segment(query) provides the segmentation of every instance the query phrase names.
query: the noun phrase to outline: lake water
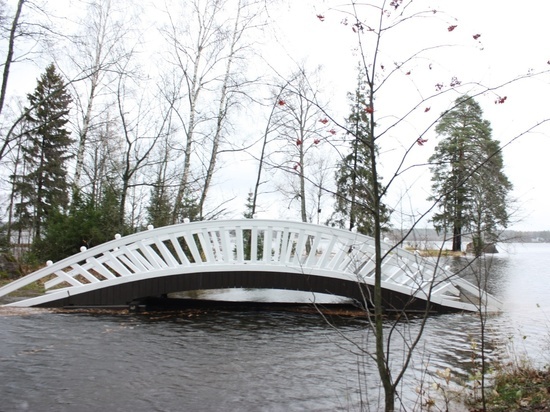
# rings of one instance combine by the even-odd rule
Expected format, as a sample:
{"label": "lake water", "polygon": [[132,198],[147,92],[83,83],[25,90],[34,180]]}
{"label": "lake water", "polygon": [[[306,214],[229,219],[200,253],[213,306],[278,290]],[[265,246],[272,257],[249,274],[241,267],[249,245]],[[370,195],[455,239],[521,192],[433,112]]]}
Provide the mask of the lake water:
{"label": "lake water", "polygon": [[[335,318],[329,323],[319,315],[279,312],[198,311],[193,313],[118,313],[98,311],[66,313],[35,309],[16,309],[0,308],[0,411],[319,411],[378,410],[381,393],[373,364],[366,353],[372,348],[373,338],[367,333],[366,320]],[[489,359],[527,359],[536,365],[543,366],[550,362],[548,356],[550,325],[550,244],[515,244],[499,246],[501,253],[491,258],[489,287],[504,303],[504,312],[488,320]],[[444,392],[429,386],[434,382],[445,383],[437,374],[449,369],[454,387],[475,371],[475,358],[479,358],[479,350],[474,343],[479,333],[479,320],[471,314],[450,314],[431,317],[401,387],[403,409],[418,410],[429,395],[442,401]],[[403,353],[402,344],[392,346],[392,362],[399,363]],[[420,328],[420,320],[413,320],[402,332],[412,334]],[[254,292],[259,299],[266,292]]]}

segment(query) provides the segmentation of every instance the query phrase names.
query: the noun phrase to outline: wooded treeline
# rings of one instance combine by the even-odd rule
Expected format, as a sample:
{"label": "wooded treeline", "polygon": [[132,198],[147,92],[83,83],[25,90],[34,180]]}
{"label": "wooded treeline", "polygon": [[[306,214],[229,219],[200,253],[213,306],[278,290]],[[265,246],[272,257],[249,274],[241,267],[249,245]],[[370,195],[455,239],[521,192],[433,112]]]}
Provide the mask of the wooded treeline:
{"label": "wooded treeline", "polygon": [[[55,259],[113,238],[115,233],[129,234],[150,224],[157,226],[226,216],[239,217],[251,210],[261,212],[261,193],[285,186],[291,207],[298,208],[302,219],[311,221],[319,208],[319,192],[312,189],[316,182],[305,175],[315,170],[328,170],[325,138],[334,137],[332,145],[339,145],[330,124],[319,122],[324,116],[316,97],[321,91],[309,82],[319,73],[300,64],[286,73],[277,74],[261,56],[261,47],[269,29],[270,10],[264,2],[251,0],[196,0],[189,2],[171,1],[155,7],[109,0],[71,2],[74,12],[60,16],[51,1],[39,5],[22,0],[16,4],[2,3],[5,62],[1,96],[3,145],[0,154],[2,170],[2,201],[6,238],[15,243],[35,244],[40,255]],[[43,68],[40,78],[22,78],[15,70],[30,63]],[[248,163],[237,183],[234,170],[236,161]],[[247,205],[247,193],[254,193],[252,205]],[[234,188],[248,184],[245,195]]]}
{"label": "wooded treeline", "polygon": [[[101,0],[32,3],[26,0],[0,3],[2,44],[4,64],[0,100],[0,157],[4,244],[32,244],[35,257],[55,260],[111,239],[116,233],[130,234],[151,224],[156,227],[190,220],[253,216],[272,206],[275,191],[282,209],[287,209],[303,221],[324,223],[372,235],[377,226],[388,231],[396,204],[386,204],[387,189],[380,174],[371,172],[379,156],[378,137],[374,134],[373,105],[375,91],[366,66],[359,64],[355,89],[349,90],[347,107],[331,105],[322,67],[269,52],[277,26],[273,23],[275,8],[261,0],[216,0],[168,1],[158,5]],[[442,188],[431,200],[451,205],[450,192],[464,187],[463,183],[475,174],[479,163],[463,165],[456,181],[433,188]],[[448,209],[439,223],[439,230],[471,230],[472,222],[458,222]],[[437,181],[443,182],[449,171],[444,167],[457,163],[434,157],[434,165],[439,165]],[[16,70],[30,66],[40,69],[39,79],[30,78]],[[407,136],[408,151],[424,142],[423,137]],[[462,211],[473,199],[472,190],[460,199]],[[398,169],[385,180],[392,182],[401,173]],[[501,155],[497,153],[495,167],[500,173]],[[354,33],[364,30],[358,23],[351,27]],[[287,61],[279,68],[272,64],[277,60]],[[467,129],[462,131],[463,141],[469,140]],[[503,203],[507,188],[496,202]],[[487,231],[481,221],[476,230]],[[58,8],[71,6],[70,14]],[[498,144],[486,150],[499,152]]]}

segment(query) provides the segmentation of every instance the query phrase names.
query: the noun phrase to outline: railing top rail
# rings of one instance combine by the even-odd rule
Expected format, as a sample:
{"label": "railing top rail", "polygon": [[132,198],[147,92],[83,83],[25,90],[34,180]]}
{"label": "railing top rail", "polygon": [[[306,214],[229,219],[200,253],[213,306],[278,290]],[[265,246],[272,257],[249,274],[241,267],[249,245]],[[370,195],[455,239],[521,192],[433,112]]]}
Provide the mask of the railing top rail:
{"label": "railing top rail", "polygon": [[[299,221],[267,219],[232,219],[230,220],[211,220],[182,223],[157,228],[153,228],[155,237],[160,237],[168,235],[187,232],[191,233],[195,233],[204,229],[217,230],[225,229],[230,230],[233,228],[252,229],[254,227],[258,229],[267,229],[270,227],[277,229],[288,229],[294,231],[304,230],[314,233],[340,237],[338,238],[354,241],[354,243],[365,243],[374,245],[372,238],[361,234],[343,229]],[[105,251],[110,251],[121,247],[127,245],[151,238],[151,229],[124,236],[118,236],[114,239],[66,258],[54,263],[50,268],[64,267],[69,262],[77,260],[82,260],[99,255]],[[382,242],[383,250],[387,251],[395,247],[387,242]],[[407,255],[414,258],[415,254],[404,249],[399,249],[400,254]]]}

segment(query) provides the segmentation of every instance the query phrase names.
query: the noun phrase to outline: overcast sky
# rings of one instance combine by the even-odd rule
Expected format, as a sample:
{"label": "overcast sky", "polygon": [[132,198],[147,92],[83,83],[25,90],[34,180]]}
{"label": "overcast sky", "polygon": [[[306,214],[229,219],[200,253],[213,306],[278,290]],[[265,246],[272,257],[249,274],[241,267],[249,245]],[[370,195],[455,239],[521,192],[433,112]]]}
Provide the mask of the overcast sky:
{"label": "overcast sky", "polygon": [[[419,21],[406,33],[400,32],[392,42],[384,44],[385,50],[403,50],[402,55],[426,44],[454,45],[433,53],[431,62],[447,72],[461,80],[466,85],[459,91],[471,93],[480,89],[476,86],[466,86],[468,82],[480,83],[485,86],[496,87],[530,72],[535,73],[550,70],[550,26],[547,21],[550,11],[550,3],[544,0],[513,2],[494,0],[431,1],[430,7],[442,11],[430,22]],[[484,110],[484,117],[491,122],[494,138],[499,140],[504,149],[505,172],[515,187],[512,196],[516,199],[514,221],[509,229],[526,230],[550,230],[550,197],[547,168],[550,162],[550,124],[546,123],[525,134],[533,126],[550,118],[550,74],[546,74],[523,79],[476,98]],[[279,40],[291,55],[307,55],[309,60],[324,65],[328,80],[337,87],[340,82],[343,95],[353,87],[354,78],[352,70],[357,59],[352,50],[357,46],[356,38],[349,28],[340,24],[345,15],[338,11],[342,1],[297,1],[286,7],[278,24],[280,28]],[[420,211],[425,207],[423,189],[429,189],[429,176],[413,178],[417,187],[414,209]],[[436,82],[436,77],[430,77],[420,64],[412,65],[411,78],[418,73],[414,81],[420,88],[427,82]],[[406,107],[410,101],[397,88],[386,104],[390,102],[397,108]],[[454,94],[432,106],[430,111],[436,115],[442,112],[457,95]],[[430,155],[437,141],[432,135],[422,149]],[[494,104],[499,97],[506,97],[504,104]],[[419,153],[418,160],[427,157]],[[457,26],[451,31],[446,30],[450,26]]]}
{"label": "overcast sky", "polygon": [[[389,66],[395,61],[403,60],[427,45],[446,45],[421,59],[414,59],[408,67],[411,75],[398,77],[377,99],[381,116],[400,116],[435,90],[435,83],[449,83],[453,76],[463,83],[458,93],[451,92],[424,104],[406,122],[406,128],[396,130],[383,145],[383,175],[387,178],[395,173],[395,165],[411,140],[421,133],[462,93],[478,93],[480,86],[497,87],[515,78],[550,70],[550,26],[547,21],[550,10],[550,2],[543,0],[516,2],[497,0],[434,0],[430,2],[413,2],[441,11],[427,19],[420,18],[384,38],[380,63]],[[504,146],[505,172],[514,186],[513,197],[517,199],[514,223],[510,228],[520,230],[550,230],[550,198],[547,166],[550,162],[550,124],[544,124],[527,133],[535,124],[550,118],[550,75],[546,73],[517,81],[476,97],[484,111],[484,117],[491,122],[494,137]],[[269,5],[271,25],[267,30],[267,41],[259,54],[278,70],[291,69],[293,62],[306,60],[309,66],[323,65],[324,91],[334,119],[342,121],[348,110],[346,93],[356,88],[357,38],[350,25],[341,24],[346,16],[341,5],[347,2],[340,0],[283,0]],[[425,200],[429,194],[430,178],[426,168],[418,169],[396,184],[388,200],[395,205],[401,200],[402,207],[415,214],[423,213],[430,205]],[[253,186],[256,163],[238,160],[238,166],[230,175],[228,197],[235,197],[235,217],[240,216],[248,191]],[[432,129],[425,136],[428,140],[424,146],[415,148],[409,162],[413,164],[426,162],[437,142]],[[264,210],[258,217],[293,218],[299,216],[284,206],[263,199]],[[13,85],[22,95],[31,91],[35,84],[28,82],[29,74],[20,68],[20,76],[28,80]],[[35,79],[43,68],[32,67],[30,72]],[[495,104],[496,99],[506,97],[504,104]],[[369,13],[368,7],[359,8],[359,13]],[[225,164],[232,165],[229,157]]]}

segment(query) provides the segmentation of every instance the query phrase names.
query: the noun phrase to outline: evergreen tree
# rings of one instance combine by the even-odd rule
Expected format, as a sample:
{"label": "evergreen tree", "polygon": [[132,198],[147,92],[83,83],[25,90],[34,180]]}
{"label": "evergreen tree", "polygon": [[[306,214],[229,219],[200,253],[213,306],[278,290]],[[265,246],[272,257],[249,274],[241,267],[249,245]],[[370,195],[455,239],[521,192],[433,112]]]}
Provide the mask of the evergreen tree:
{"label": "evergreen tree", "polygon": [[35,256],[43,260],[48,259],[56,261],[72,255],[79,252],[82,246],[89,248],[93,247],[113,239],[119,228],[119,217],[118,213],[119,193],[107,184],[99,203],[96,203],[91,195],[82,195],[76,191],[69,211],[54,211],[47,221],[44,227],[44,235],[42,239],[37,239],[32,246]]}
{"label": "evergreen tree", "polygon": [[[201,220],[200,216],[200,212],[198,200],[199,200],[197,196],[192,193],[191,190],[185,189],[183,197],[181,203],[175,207],[178,211],[175,222],[182,222],[186,218],[193,221]],[[174,222],[174,214],[172,214],[172,219]]]}
{"label": "evergreen tree", "polygon": [[254,211],[253,213],[254,207],[254,199],[253,195],[255,195],[251,192],[249,192],[247,198],[247,200],[245,206],[245,212],[243,213],[243,217],[247,219],[252,219],[254,216]]}
{"label": "evergreen tree", "polygon": [[438,232],[452,230],[453,236],[453,251],[462,251],[462,237],[465,232],[471,233],[474,241],[475,254],[480,254],[485,242],[491,242],[495,240],[497,230],[507,226],[509,217],[507,208],[508,194],[512,186],[503,172],[503,160],[499,143],[492,139],[492,130],[489,122],[484,119],[481,107],[470,96],[463,96],[455,101],[455,108],[444,113],[436,127],[436,132],[441,139],[429,160],[431,164],[433,195],[428,200],[439,200],[438,211],[433,217],[433,224]]}
{"label": "evergreen tree", "polygon": [[21,200],[16,206],[16,214],[22,220],[29,219],[30,228],[34,233],[35,239],[40,239],[43,225],[52,214],[67,207],[69,201],[66,162],[71,157],[69,149],[73,141],[70,136],[70,131],[66,128],[71,100],[62,78],[56,71],[52,63],[46,69],[45,73],[39,79],[34,93],[28,95],[29,106],[26,117],[27,129],[22,149],[25,168],[25,173],[17,179],[16,190]]}
{"label": "evergreen tree", "polygon": [[[244,256],[245,260],[250,260],[252,255],[251,254],[252,232],[249,230],[245,230],[243,234]],[[249,192],[247,197],[247,201],[245,205],[245,211],[242,216],[247,219],[254,219],[254,212],[253,214],[254,207],[254,192]],[[263,256],[263,231],[258,234],[257,245],[257,254],[256,258],[261,260]]]}
{"label": "evergreen tree", "polygon": [[156,227],[168,226],[172,222],[172,206],[167,188],[163,185],[160,179],[151,191],[150,202],[147,208],[149,223]]}
{"label": "evergreen tree", "polygon": [[[334,212],[328,223],[338,227],[352,229],[356,227],[358,232],[370,236],[374,235],[374,218],[372,190],[374,186],[371,164],[371,150],[378,150],[370,144],[369,134],[368,103],[362,88],[362,81],[359,80],[357,89],[354,94],[350,93],[351,107],[351,113],[347,120],[348,134],[352,136],[349,153],[339,162],[335,177],[336,181],[335,203]],[[383,230],[388,230],[388,226],[390,215],[386,205],[380,204],[380,218]],[[376,182],[379,189],[379,194],[383,192],[380,182]]]}
{"label": "evergreen tree", "polygon": [[133,233],[132,227],[125,221],[124,217],[120,215],[121,194],[122,190],[120,186],[115,183],[112,179],[107,179],[103,185],[100,199],[96,207],[100,212],[102,214],[101,225],[109,234],[109,241],[113,238],[114,234],[118,233],[122,235]]}

